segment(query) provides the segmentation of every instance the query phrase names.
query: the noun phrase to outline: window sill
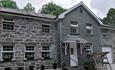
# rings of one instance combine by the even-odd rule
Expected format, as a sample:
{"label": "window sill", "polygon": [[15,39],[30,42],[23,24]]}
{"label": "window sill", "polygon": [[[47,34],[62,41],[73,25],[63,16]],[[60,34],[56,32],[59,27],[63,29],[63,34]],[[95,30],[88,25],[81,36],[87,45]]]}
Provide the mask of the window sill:
{"label": "window sill", "polygon": [[88,36],[94,36],[94,34],[85,34]]}
{"label": "window sill", "polygon": [[15,30],[9,30],[4,29],[0,30],[0,31],[9,32],[15,32]]}
{"label": "window sill", "polygon": [[51,32],[47,33],[48,32],[41,32],[41,34],[51,34]]}
{"label": "window sill", "polygon": [[80,33],[70,33],[70,35],[80,35]]}
{"label": "window sill", "polygon": [[40,60],[46,60],[47,61],[48,60],[52,60],[54,58],[44,59],[44,58]]}
{"label": "window sill", "polygon": [[110,39],[106,37],[107,38],[102,38],[105,39]]}

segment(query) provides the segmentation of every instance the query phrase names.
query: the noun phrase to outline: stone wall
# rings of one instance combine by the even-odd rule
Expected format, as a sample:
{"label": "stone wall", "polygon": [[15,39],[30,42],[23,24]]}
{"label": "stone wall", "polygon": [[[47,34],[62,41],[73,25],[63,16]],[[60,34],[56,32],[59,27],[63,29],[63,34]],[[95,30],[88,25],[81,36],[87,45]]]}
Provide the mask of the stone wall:
{"label": "stone wall", "polygon": [[[55,26],[54,22],[45,21],[38,19],[33,19],[21,17],[20,16],[18,17],[12,16],[10,17],[14,17],[14,30],[3,30],[2,27],[2,15],[0,18],[0,51],[1,49],[0,54],[0,69],[2,66],[2,70],[5,67],[13,67],[11,66],[16,67],[17,65],[17,68],[20,64],[23,68],[23,66],[28,66],[30,65],[31,67],[31,63],[33,63],[32,66],[37,65],[38,65],[40,64],[40,60],[39,60],[41,57],[41,47],[43,43],[47,43],[54,46],[52,46],[53,49],[51,50],[55,53],[52,56],[55,60],[56,56],[56,52],[54,52],[56,47],[55,44]],[[15,55],[12,61],[7,63],[7,62],[2,61],[2,46],[4,45],[13,45],[14,49],[14,55]],[[35,48],[35,60],[27,62],[25,58],[25,46],[28,45],[33,45]],[[45,24],[50,25],[50,33],[43,33],[42,30],[42,24]]]}

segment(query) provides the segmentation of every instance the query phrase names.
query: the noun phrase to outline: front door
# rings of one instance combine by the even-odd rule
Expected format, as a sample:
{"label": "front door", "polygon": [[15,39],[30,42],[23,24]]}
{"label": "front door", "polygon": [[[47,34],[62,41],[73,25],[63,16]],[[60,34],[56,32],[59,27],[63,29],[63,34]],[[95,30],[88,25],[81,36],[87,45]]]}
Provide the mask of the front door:
{"label": "front door", "polygon": [[78,66],[78,59],[77,50],[77,46],[76,42],[70,42],[70,65],[73,66]]}

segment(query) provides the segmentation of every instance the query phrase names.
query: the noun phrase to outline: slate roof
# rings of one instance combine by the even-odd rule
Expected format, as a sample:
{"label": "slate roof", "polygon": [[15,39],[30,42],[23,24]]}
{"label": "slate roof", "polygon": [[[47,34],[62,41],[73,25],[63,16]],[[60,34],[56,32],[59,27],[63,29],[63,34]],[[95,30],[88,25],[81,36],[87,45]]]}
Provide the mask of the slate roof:
{"label": "slate roof", "polygon": [[64,18],[66,14],[67,14],[80,6],[83,6],[95,19],[101,24],[99,25],[103,25],[102,21],[89,9],[82,1],[81,2],[69,9],[63,13],[59,15],[59,18]]}
{"label": "slate roof", "polygon": [[56,16],[49,15],[45,14],[38,13],[30,12],[23,11],[15,9],[5,8],[0,7],[0,12],[5,13],[15,14],[20,15],[28,16],[33,17],[43,18],[50,19],[56,19]]}

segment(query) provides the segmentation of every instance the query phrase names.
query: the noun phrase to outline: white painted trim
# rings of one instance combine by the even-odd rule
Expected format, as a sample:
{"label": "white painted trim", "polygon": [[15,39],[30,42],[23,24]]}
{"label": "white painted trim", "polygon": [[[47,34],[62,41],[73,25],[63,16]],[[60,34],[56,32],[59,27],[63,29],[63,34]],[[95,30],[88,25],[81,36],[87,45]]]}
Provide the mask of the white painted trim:
{"label": "white painted trim", "polygon": [[65,16],[67,14],[78,7],[82,5],[94,18],[101,24],[99,25],[104,25],[101,21],[89,8],[81,1],[81,2],[71,8],[58,16],[58,18],[63,19]]}

